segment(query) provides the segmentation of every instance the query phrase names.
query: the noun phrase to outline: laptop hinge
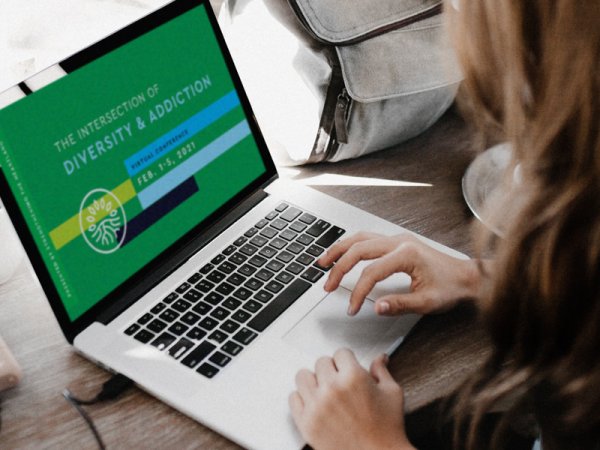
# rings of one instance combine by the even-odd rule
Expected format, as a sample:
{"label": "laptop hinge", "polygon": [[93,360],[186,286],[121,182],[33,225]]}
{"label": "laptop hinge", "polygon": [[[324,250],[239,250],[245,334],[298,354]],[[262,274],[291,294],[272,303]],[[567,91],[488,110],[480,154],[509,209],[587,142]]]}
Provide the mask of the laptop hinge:
{"label": "laptop hinge", "polygon": [[252,209],[269,195],[263,189],[259,189],[253,194],[247,198],[219,221],[207,229],[203,230],[202,235],[194,238],[180,251],[171,256],[162,263],[159,268],[145,277],[146,282],[141,283],[115,302],[98,315],[96,321],[106,325],[116,318],[120,314],[144,295],[159,284],[167,277],[185,263],[199,251]]}

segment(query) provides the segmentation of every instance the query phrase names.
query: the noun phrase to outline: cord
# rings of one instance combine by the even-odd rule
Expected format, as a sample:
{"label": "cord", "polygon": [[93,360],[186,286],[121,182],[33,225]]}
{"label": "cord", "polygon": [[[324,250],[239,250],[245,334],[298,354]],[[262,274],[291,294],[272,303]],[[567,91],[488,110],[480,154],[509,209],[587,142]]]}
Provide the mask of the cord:
{"label": "cord", "polygon": [[92,419],[82,406],[85,405],[92,405],[103,401],[112,400],[116,398],[125,391],[133,384],[132,380],[120,374],[116,374],[103,384],[101,391],[93,398],[87,400],[81,399],[73,395],[69,389],[64,389],[63,394],[64,398],[75,408],[86,422],[93,434],[96,440],[100,450],[105,450],[105,445]]}

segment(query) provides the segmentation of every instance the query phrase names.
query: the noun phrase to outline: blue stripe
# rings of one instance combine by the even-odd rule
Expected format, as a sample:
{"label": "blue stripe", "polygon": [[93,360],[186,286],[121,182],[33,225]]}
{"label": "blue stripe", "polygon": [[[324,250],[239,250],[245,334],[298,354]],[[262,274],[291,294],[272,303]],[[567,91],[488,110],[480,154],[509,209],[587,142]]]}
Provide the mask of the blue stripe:
{"label": "blue stripe", "polygon": [[138,193],[138,198],[143,208],[146,208],[155,202],[175,188],[241,141],[251,133],[248,122],[244,120],[195,154],[187,160]]}
{"label": "blue stripe", "polygon": [[213,103],[155,141],[126,160],[125,165],[130,177],[132,177],[153,163],[158,159],[183,144],[204,129],[241,104],[235,91],[232,91]]}

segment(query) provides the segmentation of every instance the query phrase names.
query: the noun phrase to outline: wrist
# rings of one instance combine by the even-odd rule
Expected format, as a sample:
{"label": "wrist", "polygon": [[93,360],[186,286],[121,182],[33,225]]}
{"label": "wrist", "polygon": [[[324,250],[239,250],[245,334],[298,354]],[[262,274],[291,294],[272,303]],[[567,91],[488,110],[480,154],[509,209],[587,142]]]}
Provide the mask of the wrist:
{"label": "wrist", "polygon": [[480,265],[482,261],[475,259],[464,260],[463,269],[461,272],[461,283],[463,290],[463,301],[475,301],[480,297],[481,281],[482,275]]}

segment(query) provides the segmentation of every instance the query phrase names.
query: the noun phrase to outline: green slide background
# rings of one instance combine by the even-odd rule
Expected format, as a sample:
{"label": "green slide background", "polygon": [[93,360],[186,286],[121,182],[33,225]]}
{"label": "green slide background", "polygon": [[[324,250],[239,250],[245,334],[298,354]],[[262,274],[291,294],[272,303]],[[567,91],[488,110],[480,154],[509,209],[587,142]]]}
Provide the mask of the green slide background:
{"label": "green slide background", "polygon": [[[126,159],[194,114],[234,89],[231,79],[203,7],[197,7],[20,101],[0,111],[0,162],[14,191],[22,190],[16,199],[25,212],[29,199],[30,210],[25,217],[70,317],[74,320],[244,187],[264,173],[265,168],[254,140],[250,135],[195,175],[200,191],[116,253],[102,255],[92,250],[80,236],[59,250],[55,251],[48,235],[50,231],[79,212],[79,206],[86,193],[97,188],[112,190],[129,178],[124,163]],[[124,117],[60,153],[53,144],[119,104],[155,84],[159,85],[158,95]],[[134,136],[68,177],[62,161],[130,121]],[[147,119],[148,111],[157,103],[169,97],[206,74],[210,75],[213,86],[158,121],[139,131],[135,121],[139,115]],[[239,106],[194,138],[198,149],[245,118]],[[136,197],[124,205],[128,221],[142,210],[139,202]],[[8,158],[19,177],[18,182],[9,170]]]}

